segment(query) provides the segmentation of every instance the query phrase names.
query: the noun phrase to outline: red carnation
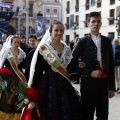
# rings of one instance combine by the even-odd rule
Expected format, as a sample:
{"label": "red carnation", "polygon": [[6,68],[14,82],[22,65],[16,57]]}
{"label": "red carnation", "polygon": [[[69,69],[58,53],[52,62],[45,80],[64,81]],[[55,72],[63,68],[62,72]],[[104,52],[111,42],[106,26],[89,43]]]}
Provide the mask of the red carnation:
{"label": "red carnation", "polygon": [[1,68],[0,71],[0,73],[11,75],[12,75],[12,72],[9,70],[5,68]]}
{"label": "red carnation", "polygon": [[33,88],[27,88],[25,92],[25,94],[31,103],[32,102],[33,102],[40,99],[40,97],[38,91]]}
{"label": "red carnation", "polygon": [[5,68],[1,68],[0,71],[0,78],[4,80],[7,80],[10,75],[12,75],[12,72],[9,70]]}

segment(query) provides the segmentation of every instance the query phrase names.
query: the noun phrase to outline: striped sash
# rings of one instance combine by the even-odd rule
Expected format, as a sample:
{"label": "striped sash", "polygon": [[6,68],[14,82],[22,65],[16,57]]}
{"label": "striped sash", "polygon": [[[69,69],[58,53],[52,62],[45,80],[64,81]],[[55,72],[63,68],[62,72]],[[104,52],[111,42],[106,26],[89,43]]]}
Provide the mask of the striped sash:
{"label": "striped sash", "polygon": [[40,47],[40,51],[43,56],[51,66],[53,68],[64,77],[68,80],[70,80],[70,79],[69,75],[67,71],[61,64],[57,59],[56,57],[48,47],[42,44]]}
{"label": "striped sash", "polygon": [[22,72],[20,71],[16,65],[14,58],[15,57],[8,57],[8,60],[10,64],[12,67],[12,68],[16,74],[20,79],[20,80],[25,81],[26,81],[26,79]]}

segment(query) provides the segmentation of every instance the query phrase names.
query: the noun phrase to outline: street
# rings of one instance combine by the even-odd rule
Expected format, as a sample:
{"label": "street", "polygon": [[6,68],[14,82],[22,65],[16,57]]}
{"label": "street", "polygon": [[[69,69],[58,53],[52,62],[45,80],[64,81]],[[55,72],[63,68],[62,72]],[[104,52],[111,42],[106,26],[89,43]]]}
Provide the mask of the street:
{"label": "street", "polygon": [[[115,97],[109,100],[109,119],[107,120],[120,120],[120,93],[118,94],[116,94]],[[80,90],[80,85],[78,84],[72,84],[79,92]]]}

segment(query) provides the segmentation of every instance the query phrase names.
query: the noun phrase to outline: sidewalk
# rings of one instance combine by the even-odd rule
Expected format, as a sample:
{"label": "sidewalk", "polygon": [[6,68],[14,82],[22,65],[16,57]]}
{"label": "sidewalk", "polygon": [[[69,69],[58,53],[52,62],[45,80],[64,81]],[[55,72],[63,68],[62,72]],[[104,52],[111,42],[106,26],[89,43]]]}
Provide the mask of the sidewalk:
{"label": "sidewalk", "polygon": [[[109,100],[109,119],[107,120],[120,120],[120,94],[116,94],[115,97]],[[79,92],[80,90],[80,85],[78,84],[72,84]]]}

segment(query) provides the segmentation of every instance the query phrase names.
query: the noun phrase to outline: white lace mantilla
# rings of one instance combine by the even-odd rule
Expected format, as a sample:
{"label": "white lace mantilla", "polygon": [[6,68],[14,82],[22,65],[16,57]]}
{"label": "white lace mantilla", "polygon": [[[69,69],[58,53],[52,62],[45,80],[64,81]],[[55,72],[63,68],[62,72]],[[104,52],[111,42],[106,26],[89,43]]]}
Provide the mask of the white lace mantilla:
{"label": "white lace mantilla", "polygon": [[64,68],[66,68],[71,61],[72,57],[72,53],[70,47],[66,45],[66,43],[62,41],[61,41],[63,45],[63,50],[62,48],[61,54],[62,55],[58,56],[58,52],[52,47],[50,41],[46,41],[44,44],[48,47],[49,47],[53,54],[56,56],[57,60],[59,60],[59,61]]}
{"label": "white lace mantilla", "polygon": [[8,56],[9,58],[14,57],[15,58],[15,62],[17,66],[23,61],[23,58],[24,60],[26,56],[24,51],[21,49],[19,49],[19,54],[16,56],[13,55],[11,49],[10,49],[8,53]]}

